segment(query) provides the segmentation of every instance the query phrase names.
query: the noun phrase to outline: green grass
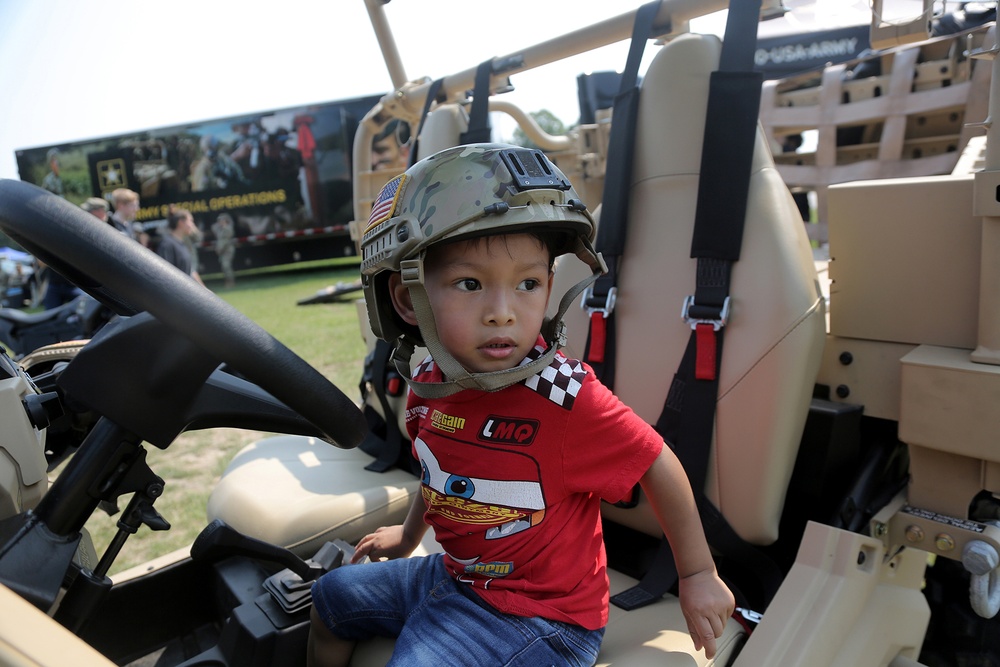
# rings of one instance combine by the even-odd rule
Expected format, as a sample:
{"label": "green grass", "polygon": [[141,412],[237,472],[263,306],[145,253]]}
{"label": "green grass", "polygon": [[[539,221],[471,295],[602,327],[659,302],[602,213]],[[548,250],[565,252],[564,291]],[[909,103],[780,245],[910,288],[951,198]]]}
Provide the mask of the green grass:
{"label": "green grass", "polygon": [[364,354],[364,345],[354,300],[361,297],[360,291],[346,298],[343,302],[298,306],[296,302],[314,295],[320,290],[340,282],[351,283],[359,278],[357,258],[350,259],[332,264],[289,273],[259,272],[248,277],[240,276],[234,289],[219,288],[210,278],[206,283],[217,290],[217,294],[268,331],[297,354],[308,361],[350,397],[355,395]]}
{"label": "green grass", "polygon": [[[238,275],[235,288],[223,288],[221,282],[208,275],[205,283],[219,295],[315,367],[351,398],[357,400],[365,348],[354,302],[362,293],[354,293],[343,302],[298,306],[298,302],[331,285],[356,281],[359,276],[356,257],[332,262],[313,263],[293,271],[262,271]],[[129,538],[110,572],[114,574],[190,544],[206,524],[206,504],[211,490],[234,455],[243,447],[266,434],[238,429],[214,429],[183,434],[164,451],[147,445],[149,463],[153,471],[166,481],[164,494],[156,501],[155,507],[172,526],[168,531],[152,532],[145,526]],[[98,511],[87,525],[100,556],[117,531],[116,519]],[[129,500],[126,495],[118,501],[123,510]]]}

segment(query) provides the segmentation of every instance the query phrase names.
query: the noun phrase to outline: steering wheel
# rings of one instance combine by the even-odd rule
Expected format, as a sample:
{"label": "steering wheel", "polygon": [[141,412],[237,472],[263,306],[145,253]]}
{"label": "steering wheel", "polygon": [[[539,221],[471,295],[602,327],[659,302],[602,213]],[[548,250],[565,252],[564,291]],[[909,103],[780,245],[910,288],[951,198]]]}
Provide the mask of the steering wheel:
{"label": "steering wheel", "polygon": [[106,224],[97,224],[93,216],[67,201],[29,183],[0,178],[0,228],[32,254],[120,315],[132,315],[146,310],[172,330],[194,342],[199,348],[235,369],[308,420],[325,434],[325,440],[342,448],[356,447],[367,433],[367,424],[357,405],[314,368],[246,316],[151,251]]}

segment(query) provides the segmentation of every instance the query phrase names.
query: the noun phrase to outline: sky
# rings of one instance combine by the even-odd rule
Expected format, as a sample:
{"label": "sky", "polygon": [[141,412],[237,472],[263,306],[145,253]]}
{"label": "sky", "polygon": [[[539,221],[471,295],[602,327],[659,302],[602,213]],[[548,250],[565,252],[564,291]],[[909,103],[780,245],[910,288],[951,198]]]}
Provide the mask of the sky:
{"label": "sky", "polygon": [[[170,3],[129,0],[0,0],[0,178],[17,178],[14,150],[37,146],[389,91],[393,88],[363,0],[283,0],[274,3],[249,0],[176,0]],[[478,63],[629,10],[631,3],[602,0],[506,0],[496,3],[477,0],[395,0],[385,7],[408,78],[438,77],[475,67]],[[625,62],[626,43],[570,66],[563,76],[554,76],[569,92],[554,97],[568,102],[552,112],[569,125],[577,120],[575,76],[589,69],[620,69]],[[528,74],[513,79],[517,90],[507,98],[524,97],[519,80]],[[541,16],[529,12],[540,4],[551,8]]]}
{"label": "sky", "polygon": [[[18,178],[14,150],[390,91],[393,87],[363,0],[175,0],[169,3],[138,0],[0,0],[0,178]],[[489,58],[501,56],[640,6],[640,0],[392,0],[385,9],[408,79],[437,78],[468,69]],[[515,91],[503,97],[529,112],[547,108],[568,126],[577,121],[576,75],[585,72],[623,68],[627,50],[627,40],[534,72],[513,75]],[[867,7],[867,0],[816,0],[821,18],[843,21],[842,11],[856,5]],[[717,14],[693,25],[694,29],[721,34],[725,17]]]}

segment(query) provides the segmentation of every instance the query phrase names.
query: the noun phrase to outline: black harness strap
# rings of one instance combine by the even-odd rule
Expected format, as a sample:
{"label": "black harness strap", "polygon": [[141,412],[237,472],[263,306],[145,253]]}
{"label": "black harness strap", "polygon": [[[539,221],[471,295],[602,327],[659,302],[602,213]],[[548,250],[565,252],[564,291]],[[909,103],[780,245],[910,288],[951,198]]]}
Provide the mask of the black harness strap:
{"label": "black harness strap", "polygon": [[[695,294],[687,299],[683,313],[693,331],[655,427],[678,455],[691,483],[709,544],[724,556],[753,569],[768,600],[781,583],[781,571],[764,553],[738,536],[715,506],[704,495],[716,408],[724,332],[729,314],[729,294],[732,263],[739,259],[745,220],[762,79],[759,73],[739,70],[752,64],[761,0],[732,0],[730,7],[719,70],[711,74],[691,256],[697,259]],[[669,545],[664,538],[650,568],[638,585],[612,598],[612,603],[628,610],[654,602],[676,583],[678,575]]]}
{"label": "black harness strap", "polygon": [[614,307],[619,269],[625,246],[634,145],[639,98],[638,71],[645,45],[653,32],[653,21],[662,2],[657,0],[642,6],[637,10],[626,65],[621,78],[619,92],[614,101],[600,220],[595,246],[605,259],[608,269],[584,295],[584,305],[591,317],[586,359],[604,385],[613,391],[615,376],[614,352],[615,344],[615,328]]}
{"label": "black harness strap", "polygon": [[[387,387],[392,378],[399,382],[397,392],[403,391],[402,379],[398,375],[393,364],[389,363],[393,347],[389,342],[378,339],[374,349],[366,359],[365,368],[360,387],[363,398],[369,390],[373,392],[381,407],[383,416],[381,420],[372,408],[366,407],[365,413],[369,423],[369,432],[358,448],[376,458],[364,469],[377,472],[383,472],[402,464],[410,454],[408,439],[404,439],[398,425],[398,416],[391,406],[388,399],[391,390]],[[380,422],[384,422],[384,437],[379,435]]]}
{"label": "black harness strap", "polygon": [[414,136],[413,145],[409,155],[408,167],[414,165],[419,158],[419,138],[431,107],[436,100],[444,80],[442,77],[433,81],[429,87],[416,132]]}
{"label": "black harness strap", "polygon": [[482,62],[478,67],[474,84],[473,97],[468,130],[460,136],[460,144],[487,143],[491,140],[491,127],[489,122],[488,107],[490,92],[490,80],[493,69],[493,60]]}

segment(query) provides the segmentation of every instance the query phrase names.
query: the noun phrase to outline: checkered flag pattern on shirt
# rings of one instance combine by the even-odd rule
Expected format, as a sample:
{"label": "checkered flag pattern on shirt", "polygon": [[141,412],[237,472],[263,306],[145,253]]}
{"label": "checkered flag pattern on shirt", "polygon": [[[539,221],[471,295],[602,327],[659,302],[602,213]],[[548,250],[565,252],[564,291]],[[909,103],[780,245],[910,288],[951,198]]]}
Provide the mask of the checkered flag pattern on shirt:
{"label": "checkered flag pattern on shirt", "polygon": [[560,406],[568,410],[572,409],[576,397],[582,386],[586,373],[582,363],[577,360],[570,360],[561,355],[557,355],[553,362],[539,373],[526,379],[525,385]]}
{"label": "checkered flag pattern on shirt", "polygon": [[415,368],[412,374],[412,377],[418,377],[423,374],[431,372],[434,369],[435,365],[432,358],[428,356]]}

